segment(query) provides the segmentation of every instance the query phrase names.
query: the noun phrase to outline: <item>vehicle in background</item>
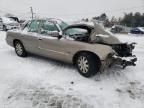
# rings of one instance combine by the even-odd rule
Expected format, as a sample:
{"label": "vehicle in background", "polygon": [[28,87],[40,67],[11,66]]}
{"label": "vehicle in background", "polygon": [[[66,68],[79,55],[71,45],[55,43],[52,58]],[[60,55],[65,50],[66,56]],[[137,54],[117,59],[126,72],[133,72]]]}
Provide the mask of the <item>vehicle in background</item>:
{"label": "vehicle in background", "polygon": [[138,27],[134,28],[131,30],[130,29],[130,33],[135,34],[144,34],[144,27]]}
{"label": "vehicle in background", "polygon": [[19,17],[15,17],[12,16],[7,18],[10,18],[19,23],[20,22],[18,18]]}
{"label": "vehicle in background", "polygon": [[25,25],[21,30],[13,31],[8,31],[7,33],[6,40],[9,45],[15,48],[15,51],[18,56],[23,57],[27,56],[28,52],[58,60],[65,62],[74,64],[77,68],[80,74],[86,77],[90,77],[94,75],[100,71],[102,71],[108,67],[110,67],[113,65],[118,65],[123,67],[124,68],[128,66],[133,66],[137,65],[135,63],[137,60],[136,56],[133,55],[132,52],[135,46],[135,43],[131,43],[129,44],[120,42],[118,38],[117,38],[112,34],[108,32],[102,27],[98,24],[96,22],[92,21],[93,25],[79,23],[81,24],[75,24],[69,25],[66,23],[60,20],[56,19],[33,19],[35,20],[28,21]]}
{"label": "vehicle in background", "polygon": [[112,26],[110,31],[113,33],[129,33],[131,29],[132,28],[120,25],[115,25],[113,26]]}
{"label": "vehicle in background", "polygon": [[0,30],[3,30],[3,27],[2,18],[0,18]]}
{"label": "vehicle in background", "polygon": [[19,29],[20,28],[20,24],[16,21],[10,18],[6,17],[1,17],[1,22],[2,20],[1,24],[2,22],[2,30],[7,31],[8,30],[15,29]]}

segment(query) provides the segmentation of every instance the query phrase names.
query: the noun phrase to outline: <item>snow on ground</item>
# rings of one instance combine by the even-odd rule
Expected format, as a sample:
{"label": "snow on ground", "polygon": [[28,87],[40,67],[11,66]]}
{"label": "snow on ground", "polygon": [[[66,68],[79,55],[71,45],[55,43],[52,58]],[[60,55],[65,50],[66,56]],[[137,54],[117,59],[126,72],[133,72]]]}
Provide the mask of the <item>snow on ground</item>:
{"label": "snow on ground", "polygon": [[138,43],[134,52],[138,58],[137,67],[128,67],[124,70],[117,67],[113,67],[112,69],[109,69],[102,73],[97,75],[92,78],[85,78],[80,75],[74,67],[68,64],[63,63],[34,55],[30,55],[26,58],[21,58],[16,55],[13,48],[7,45],[5,41],[5,37],[6,33],[4,32],[0,32],[0,108],[63,108],[122,108],[143,108],[144,104],[144,72],[143,74],[144,66],[144,36],[138,36],[124,35],[118,34],[116,35],[121,41],[126,42],[133,42],[133,41]]}

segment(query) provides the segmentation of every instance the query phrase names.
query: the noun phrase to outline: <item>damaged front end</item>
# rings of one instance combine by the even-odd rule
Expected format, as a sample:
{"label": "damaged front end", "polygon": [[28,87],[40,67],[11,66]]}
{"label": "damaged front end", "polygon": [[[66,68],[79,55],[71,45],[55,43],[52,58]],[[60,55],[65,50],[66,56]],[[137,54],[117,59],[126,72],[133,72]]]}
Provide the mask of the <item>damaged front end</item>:
{"label": "damaged front end", "polygon": [[90,43],[94,43],[94,44],[96,43],[106,45],[111,47],[113,51],[112,53],[108,55],[106,59],[104,60],[102,64],[103,64],[102,69],[105,69],[105,67],[111,67],[113,65],[118,65],[123,67],[121,68],[126,68],[128,66],[136,66],[135,62],[137,61],[137,57],[136,56],[132,54],[135,47],[135,44],[137,43],[132,43],[130,44],[126,43],[122,43],[118,38],[108,31],[107,31],[102,27],[100,25],[93,21],[94,25],[94,29],[91,34],[90,37]]}
{"label": "damaged front end", "polygon": [[114,51],[114,53],[109,55],[108,56],[106,62],[109,62],[105,64],[107,64],[107,66],[111,67],[113,65],[118,65],[122,66],[123,69],[127,67],[128,66],[136,66],[135,62],[137,61],[137,57],[136,56],[132,54],[134,47],[135,49],[135,44],[137,43],[132,43],[130,44],[126,43],[123,43],[119,44],[114,44],[110,45]]}

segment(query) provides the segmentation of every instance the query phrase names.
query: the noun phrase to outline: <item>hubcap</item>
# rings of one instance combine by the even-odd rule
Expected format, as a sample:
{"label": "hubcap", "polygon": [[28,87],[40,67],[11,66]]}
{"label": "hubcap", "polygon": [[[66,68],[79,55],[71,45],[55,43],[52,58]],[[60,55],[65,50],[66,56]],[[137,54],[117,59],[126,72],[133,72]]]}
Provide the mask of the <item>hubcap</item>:
{"label": "hubcap", "polygon": [[22,55],[23,51],[23,49],[20,43],[17,43],[16,46],[16,51],[18,55]]}
{"label": "hubcap", "polygon": [[78,59],[78,66],[81,72],[86,73],[88,72],[89,68],[89,66],[87,58],[83,56],[80,56]]}

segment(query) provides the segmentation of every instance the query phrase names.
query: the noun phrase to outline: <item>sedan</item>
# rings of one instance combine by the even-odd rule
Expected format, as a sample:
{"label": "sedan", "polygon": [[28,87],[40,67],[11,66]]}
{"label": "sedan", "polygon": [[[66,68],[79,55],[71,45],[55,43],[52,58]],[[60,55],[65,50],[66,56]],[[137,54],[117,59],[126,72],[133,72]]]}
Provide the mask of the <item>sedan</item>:
{"label": "sedan", "polygon": [[[21,30],[9,31],[8,30],[6,40],[9,45],[15,48],[15,51],[18,56],[22,57],[26,57],[28,53],[32,53],[43,56],[58,60],[65,62],[74,64],[77,68],[80,74],[86,77],[90,77],[93,76],[100,71],[102,71],[108,67],[110,67],[115,64],[120,66],[124,68],[128,66],[133,66],[137,65],[135,63],[137,60],[136,56],[133,55],[132,52],[135,46],[135,43],[131,43],[129,44],[120,42],[118,38],[117,38],[112,34],[108,32],[102,27],[94,21],[91,21],[92,24],[81,24],[83,23],[69,25],[63,21],[58,19],[35,19],[29,21],[25,24]],[[123,58],[127,58],[130,57],[132,58],[129,60]]]}

